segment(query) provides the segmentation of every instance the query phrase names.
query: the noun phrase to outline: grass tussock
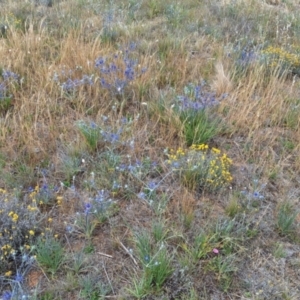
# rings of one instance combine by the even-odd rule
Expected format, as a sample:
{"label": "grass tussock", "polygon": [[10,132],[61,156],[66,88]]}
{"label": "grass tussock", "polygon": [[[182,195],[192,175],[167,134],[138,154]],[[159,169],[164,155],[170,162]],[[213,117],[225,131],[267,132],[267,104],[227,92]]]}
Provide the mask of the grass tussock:
{"label": "grass tussock", "polygon": [[178,1],[139,0],[127,1],[14,1],[4,0],[0,5],[0,140],[0,299],[169,299],[297,299],[299,278],[297,273],[299,244],[299,144],[300,140],[299,63],[299,20],[296,1]]}

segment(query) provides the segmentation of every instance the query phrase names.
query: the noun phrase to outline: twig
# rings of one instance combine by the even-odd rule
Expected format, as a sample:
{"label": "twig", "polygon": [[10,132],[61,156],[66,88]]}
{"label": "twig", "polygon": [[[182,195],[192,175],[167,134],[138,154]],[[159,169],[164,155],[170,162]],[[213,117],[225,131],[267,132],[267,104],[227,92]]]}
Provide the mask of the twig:
{"label": "twig", "polygon": [[135,259],[131,253],[124,245],[120,240],[119,242],[122,247],[131,258],[135,264],[135,265],[139,265],[138,264]]}
{"label": "twig", "polygon": [[112,284],[110,280],[105,267],[105,263],[103,261],[103,265],[106,276],[110,286],[113,293],[114,295],[115,293],[115,292],[113,288]]}
{"label": "twig", "polygon": [[113,256],[100,252],[97,253],[99,254],[106,257],[111,258],[113,258]]}
{"label": "twig", "polygon": [[49,278],[47,276],[42,267],[38,264],[39,269],[40,269],[48,281],[49,282],[50,282]]}

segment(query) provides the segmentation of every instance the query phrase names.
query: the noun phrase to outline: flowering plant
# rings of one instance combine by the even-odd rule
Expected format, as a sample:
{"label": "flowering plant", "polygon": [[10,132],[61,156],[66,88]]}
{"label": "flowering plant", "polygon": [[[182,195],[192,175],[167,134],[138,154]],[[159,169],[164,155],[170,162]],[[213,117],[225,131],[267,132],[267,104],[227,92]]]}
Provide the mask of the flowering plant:
{"label": "flowering plant", "polygon": [[179,177],[184,185],[192,189],[211,190],[215,191],[226,185],[232,181],[232,177],[229,169],[232,163],[231,159],[228,158],[226,154],[222,154],[220,150],[216,148],[209,149],[209,146],[205,144],[194,144],[186,150],[179,148],[176,151],[172,149],[170,151],[167,162],[170,167]]}

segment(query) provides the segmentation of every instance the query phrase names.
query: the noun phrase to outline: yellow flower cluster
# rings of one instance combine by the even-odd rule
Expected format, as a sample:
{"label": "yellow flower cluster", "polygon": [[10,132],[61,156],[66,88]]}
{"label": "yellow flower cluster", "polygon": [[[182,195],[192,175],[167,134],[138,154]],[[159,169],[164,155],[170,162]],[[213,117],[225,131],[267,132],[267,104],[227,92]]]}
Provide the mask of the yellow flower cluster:
{"label": "yellow flower cluster", "polygon": [[21,25],[21,19],[18,19],[14,14],[10,12],[10,13],[7,14],[6,19],[6,20],[11,27],[12,25],[17,27]]}
{"label": "yellow flower cluster", "polygon": [[185,152],[184,151],[180,146],[175,152],[174,149],[172,149],[170,150],[170,154],[168,154],[169,160],[168,162],[170,163],[171,161],[176,160],[181,157],[185,155]]}
{"label": "yellow flower cluster", "polygon": [[11,246],[12,245],[6,244],[2,246],[1,249],[4,256],[6,256],[14,252],[14,248],[13,250]]}
{"label": "yellow flower cluster", "polygon": [[7,215],[10,217],[11,217],[13,222],[17,222],[18,218],[19,218],[18,214],[17,214],[12,211]]}
{"label": "yellow flower cluster", "polygon": [[220,156],[221,152],[219,149],[215,149],[215,151],[213,147],[212,152],[213,152],[218,155],[214,158],[210,161],[209,170],[209,175],[207,179],[207,181],[216,186],[217,187],[221,186],[227,182],[231,182],[233,178],[232,177],[230,172],[229,169],[232,163],[232,160],[228,158],[226,154],[221,155]]}
{"label": "yellow flower cluster", "polygon": [[[37,204],[36,198],[39,193],[40,189],[41,188],[37,185],[36,185],[34,190],[29,194],[29,198],[32,199],[32,203],[35,205],[32,205],[34,206],[28,205],[28,210],[33,211],[37,210],[37,207],[36,202]],[[41,200],[40,203],[41,204],[42,204]]]}
{"label": "yellow flower cluster", "polygon": [[[26,249],[31,248],[28,244],[32,241],[32,237],[35,235],[35,231],[30,229],[36,225],[34,222],[36,214],[37,207],[35,203],[34,197],[37,192],[38,188],[36,188],[35,191],[30,194],[28,198],[32,200],[32,205],[27,205],[23,203],[16,197],[12,195],[5,190],[0,188],[0,217],[1,221],[0,228],[0,264],[4,264],[8,257],[17,251],[19,251],[19,247],[22,246]],[[25,229],[27,230],[28,234],[24,234]]]}
{"label": "yellow flower cluster", "polygon": [[56,197],[57,203],[57,205],[61,205],[62,203],[63,197],[62,196],[58,196]]}
{"label": "yellow flower cluster", "polygon": [[12,275],[12,271],[10,270],[4,273],[6,274],[3,274],[7,277],[10,277]]}
{"label": "yellow flower cluster", "polygon": [[[200,144],[196,145],[198,144],[194,144],[190,146],[190,149],[193,150],[201,151],[205,151],[209,149],[208,145],[204,144]],[[214,147],[213,149],[215,149]]]}
{"label": "yellow flower cluster", "polygon": [[296,68],[300,67],[300,57],[299,55],[288,52],[283,49],[279,47],[276,47],[270,46],[261,52],[263,54],[270,58],[270,66],[274,66],[274,67],[278,66],[279,63],[286,63],[290,65],[291,67]]}
{"label": "yellow flower cluster", "polygon": [[[49,204],[53,201],[55,200],[53,191],[49,189],[45,194],[45,191],[38,186],[40,185],[37,185],[31,192],[29,195],[29,197],[32,201],[32,205],[28,205],[27,208],[30,211],[34,211],[38,210],[38,205],[42,206],[45,205]],[[63,197],[61,196],[55,196],[57,205],[61,205],[62,203]],[[48,192],[49,190],[49,194]]]}
{"label": "yellow flower cluster", "polygon": [[[20,198],[21,194],[16,190],[12,193],[0,188],[0,263],[1,275],[8,276],[15,274],[18,269],[20,263],[11,264],[11,259],[18,253],[29,255],[34,248],[35,240],[40,236],[46,239],[49,234],[58,240],[59,236],[53,232],[52,227],[54,220],[52,217],[42,218],[39,207],[39,203],[43,190],[44,189],[37,186],[22,198]],[[64,197],[55,195],[57,204],[61,203]],[[41,218],[44,220],[42,224],[40,222]]]}
{"label": "yellow flower cluster", "polygon": [[214,148],[209,149],[209,145],[203,144],[194,145],[186,150],[179,148],[177,151],[171,150],[167,162],[169,164],[173,167],[173,170],[178,171],[185,185],[192,188],[202,188],[215,190],[231,182],[233,178],[230,172],[230,167],[232,164],[232,160],[228,158],[226,154],[222,154],[220,149]]}
{"label": "yellow flower cluster", "polygon": [[29,197],[32,199],[35,199],[36,195],[38,194],[40,189],[38,185],[36,185],[34,190],[30,193]]}
{"label": "yellow flower cluster", "polygon": [[6,190],[5,190],[1,188],[0,189],[0,193],[5,194],[7,193]]}

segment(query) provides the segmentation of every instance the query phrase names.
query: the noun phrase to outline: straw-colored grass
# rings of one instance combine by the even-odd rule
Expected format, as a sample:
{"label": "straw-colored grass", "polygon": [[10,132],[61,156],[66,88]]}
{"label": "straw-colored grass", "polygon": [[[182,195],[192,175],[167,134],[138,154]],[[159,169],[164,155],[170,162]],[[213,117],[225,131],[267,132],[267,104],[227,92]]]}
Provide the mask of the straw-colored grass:
{"label": "straw-colored grass", "polygon": [[[9,299],[88,299],[298,299],[299,231],[300,105],[299,96],[299,18],[297,1],[208,1],[134,0],[130,1],[54,0],[51,8],[38,1],[6,1],[0,4],[0,298]],[[201,163],[191,161],[189,146],[203,140],[214,153],[222,153],[231,163],[225,166],[221,156],[214,159],[206,152],[197,152]],[[217,189],[208,184],[209,178],[216,178],[218,172],[220,178]],[[175,160],[170,159],[171,149],[179,149]],[[199,109],[205,111],[205,119],[199,119]],[[200,132],[205,125],[212,133]],[[202,125],[192,124],[196,118]]]}

